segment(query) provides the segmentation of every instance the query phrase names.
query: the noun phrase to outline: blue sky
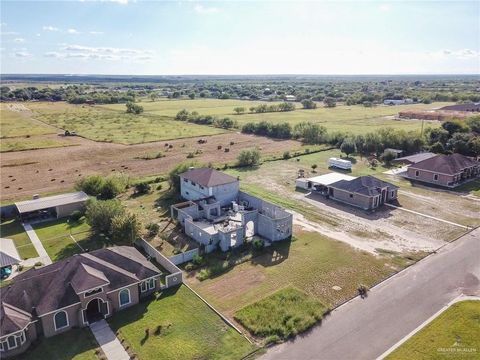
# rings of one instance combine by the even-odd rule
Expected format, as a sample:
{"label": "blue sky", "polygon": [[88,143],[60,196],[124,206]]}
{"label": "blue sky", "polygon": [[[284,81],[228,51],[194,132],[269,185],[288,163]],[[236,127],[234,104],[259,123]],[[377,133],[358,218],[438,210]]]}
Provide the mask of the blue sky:
{"label": "blue sky", "polygon": [[396,1],[343,2],[231,1],[227,2],[183,1],[100,0],[96,1],[1,1],[1,73],[144,74],[425,74],[480,73],[480,2]]}

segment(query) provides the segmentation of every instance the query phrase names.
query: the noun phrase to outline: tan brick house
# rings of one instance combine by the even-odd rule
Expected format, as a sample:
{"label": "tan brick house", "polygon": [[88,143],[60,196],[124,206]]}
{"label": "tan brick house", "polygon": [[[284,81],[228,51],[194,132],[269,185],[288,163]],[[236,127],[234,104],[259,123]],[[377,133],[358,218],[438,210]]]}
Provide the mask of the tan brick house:
{"label": "tan brick house", "polygon": [[141,298],[160,288],[160,271],[133,247],[119,246],[77,255],[41,268],[29,270],[17,276],[12,284],[1,291],[0,317],[0,358],[5,358],[19,354],[26,350],[39,335],[50,337],[64,332],[76,327],[84,327],[99,319],[109,317],[114,313],[138,303]]}
{"label": "tan brick house", "polygon": [[438,185],[439,186],[453,188],[460,185],[465,182],[480,176],[480,163],[472,158],[459,154],[454,154],[450,155],[438,155],[416,163],[409,166],[407,170],[406,177],[411,180]]}

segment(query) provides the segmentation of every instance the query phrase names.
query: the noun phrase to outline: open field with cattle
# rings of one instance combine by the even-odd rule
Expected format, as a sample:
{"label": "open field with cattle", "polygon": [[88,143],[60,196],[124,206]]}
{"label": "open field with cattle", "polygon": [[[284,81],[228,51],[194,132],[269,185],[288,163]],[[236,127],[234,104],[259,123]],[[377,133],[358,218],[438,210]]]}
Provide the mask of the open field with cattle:
{"label": "open field with cattle", "polygon": [[[309,121],[321,124],[326,127],[328,131],[346,131],[356,134],[364,133],[383,128],[393,128],[409,130],[421,130],[421,121],[415,120],[396,120],[392,118],[400,111],[407,110],[427,110],[442,107],[451,103],[417,104],[409,105],[365,107],[361,105],[350,106],[338,105],[333,108],[325,108],[322,103],[318,103],[317,109],[305,110],[300,103],[295,103],[296,111],[282,112],[262,113],[235,115],[234,107],[244,107],[247,113],[250,107],[262,104],[274,104],[269,102],[233,100],[179,100],[147,101],[140,103],[144,108],[145,114],[154,114],[159,116],[174,117],[180,110],[185,109],[190,112],[196,111],[201,115],[229,116],[238,122],[240,126],[248,122],[255,122],[266,121],[275,123],[284,122],[289,122],[292,126],[303,121]],[[100,107],[120,111],[124,110],[124,105],[104,105]],[[438,126],[438,122],[426,122],[430,126]]]}

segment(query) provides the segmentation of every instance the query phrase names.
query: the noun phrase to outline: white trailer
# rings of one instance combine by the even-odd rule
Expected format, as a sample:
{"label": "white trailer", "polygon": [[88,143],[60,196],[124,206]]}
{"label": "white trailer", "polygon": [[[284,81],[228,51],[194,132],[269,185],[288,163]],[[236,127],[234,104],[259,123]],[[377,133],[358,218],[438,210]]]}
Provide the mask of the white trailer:
{"label": "white trailer", "polygon": [[351,161],[346,160],[338,158],[329,158],[328,162],[328,166],[331,167],[333,167],[345,170],[350,170],[352,169],[352,165]]}

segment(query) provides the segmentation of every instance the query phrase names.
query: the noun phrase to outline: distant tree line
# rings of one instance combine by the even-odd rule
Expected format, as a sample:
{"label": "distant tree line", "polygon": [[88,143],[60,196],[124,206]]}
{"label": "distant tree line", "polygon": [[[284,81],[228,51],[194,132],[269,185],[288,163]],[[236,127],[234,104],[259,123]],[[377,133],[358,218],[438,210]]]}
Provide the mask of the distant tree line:
{"label": "distant tree line", "polygon": [[198,112],[194,111],[190,113],[187,109],[182,109],[175,115],[175,120],[191,122],[192,123],[204,125],[212,125],[212,126],[225,129],[236,128],[238,125],[237,121],[233,120],[228,117],[218,117],[210,115],[200,115]]}

